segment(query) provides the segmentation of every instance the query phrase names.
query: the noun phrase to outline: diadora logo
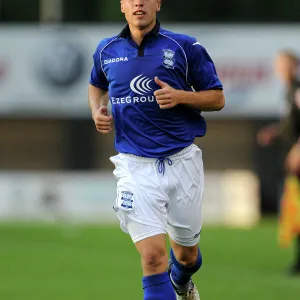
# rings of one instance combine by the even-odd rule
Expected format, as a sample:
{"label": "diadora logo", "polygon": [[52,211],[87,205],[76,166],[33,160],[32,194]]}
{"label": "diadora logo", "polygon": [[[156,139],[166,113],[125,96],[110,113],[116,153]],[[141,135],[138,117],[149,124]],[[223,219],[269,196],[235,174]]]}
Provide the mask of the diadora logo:
{"label": "diadora logo", "polygon": [[128,58],[126,57],[117,57],[119,58],[114,58],[106,60],[104,60],[104,65],[112,63],[115,63],[128,61]]}
{"label": "diadora logo", "polygon": [[150,83],[153,79],[148,78],[142,74],[133,79],[130,83],[130,87],[132,91],[140,95],[144,95],[152,90],[153,90],[149,85]]}

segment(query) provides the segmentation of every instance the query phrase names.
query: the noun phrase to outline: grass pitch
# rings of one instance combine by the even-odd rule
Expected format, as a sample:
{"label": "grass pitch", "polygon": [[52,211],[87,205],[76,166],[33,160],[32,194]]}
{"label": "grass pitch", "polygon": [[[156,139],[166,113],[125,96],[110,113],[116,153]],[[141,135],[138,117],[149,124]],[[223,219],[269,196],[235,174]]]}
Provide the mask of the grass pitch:
{"label": "grass pitch", "polygon": [[[129,237],[121,232],[118,226],[76,226],[29,224],[0,224],[0,300],[142,300],[141,275],[139,257]],[[295,300],[300,299],[300,278],[291,278],[286,275],[286,270],[292,258],[292,249],[280,249],[277,245],[277,223],[268,221],[250,230],[242,230],[217,227],[204,227],[202,232],[201,245],[203,257],[203,267],[194,279],[201,293],[201,300]]]}

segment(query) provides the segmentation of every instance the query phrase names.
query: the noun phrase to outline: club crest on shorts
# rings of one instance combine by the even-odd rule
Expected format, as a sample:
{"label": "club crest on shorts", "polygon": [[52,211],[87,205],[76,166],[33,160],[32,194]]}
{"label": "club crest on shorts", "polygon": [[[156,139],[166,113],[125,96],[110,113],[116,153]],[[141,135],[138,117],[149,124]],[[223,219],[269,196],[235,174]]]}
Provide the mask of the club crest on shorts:
{"label": "club crest on shorts", "polygon": [[123,207],[123,208],[128,210],[133,209],[133,193],[132,193],[128,191],[121,191],[121,207]]}
{"label": "club crest on shorts", "polygon": [[169,49],[164,49],[163,52],[163,66],[169,69],[174,69],[175,67],[175,52]]}

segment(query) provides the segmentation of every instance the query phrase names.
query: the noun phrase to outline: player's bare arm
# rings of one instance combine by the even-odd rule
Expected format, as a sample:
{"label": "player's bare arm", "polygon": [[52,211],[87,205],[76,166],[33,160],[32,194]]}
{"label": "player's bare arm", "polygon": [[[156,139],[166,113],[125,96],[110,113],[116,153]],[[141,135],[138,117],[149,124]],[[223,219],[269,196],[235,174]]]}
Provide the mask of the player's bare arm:
{"label": "player's bare arm", "polygon": [[110,132],[112,128],[111,124],[112,120],[112,116],[108,114],[107,105],[109,100],[108,95],[108,91],[100,88],[98,88],[90,84],[88,90],[89,107],[90,107],[92,113],[92,117],[95,123],[96,128],[98,132],[105,134]]}
{"label": "player's bare arm", "polygon": [[156,76],[155,80],[157,84],[162,88],[154,92],[157,102],[161,109],[169,109],[179,104],[183,104],[202,111],[218,111],[222,109],[225,104],[225,98],[224,94],[222,90],[211,90],[195,92],[179,90],[172,87],[158,78]]}

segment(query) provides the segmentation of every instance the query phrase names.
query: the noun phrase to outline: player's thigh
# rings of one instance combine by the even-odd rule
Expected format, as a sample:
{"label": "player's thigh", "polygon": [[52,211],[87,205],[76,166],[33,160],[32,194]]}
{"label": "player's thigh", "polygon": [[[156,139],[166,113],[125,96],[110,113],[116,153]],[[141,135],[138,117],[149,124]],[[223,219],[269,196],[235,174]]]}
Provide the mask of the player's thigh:
{"label": "player's thigh", "polygon": [[192,247],[198,244],[200,238],[200,234],[202,223],[202,203],[204,184],[204,176],[202,156],[201,150],[195,146],[194,151],[187,157],[177,162],[173,171],[179,173],[180,177],[177,176],[176,192],[170,200],[168,211],[168,221],[167,230],[170,237],[176,244],[188,247]]}
{"label": "player's thigh", "polygon": [[158,179],[153,175],[154,167],[146,163],[140,163],[129,160],[121,156],[111,158],[116,167],[114,174],[117,179],[117,197],[114,209],[120,221],[121,228],[124,232],[129,233],[134,243],[158,234],[165,234],[166,230],[167,220],[166,197],[159,187]]}

